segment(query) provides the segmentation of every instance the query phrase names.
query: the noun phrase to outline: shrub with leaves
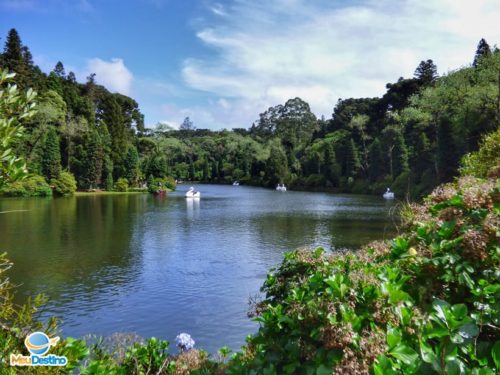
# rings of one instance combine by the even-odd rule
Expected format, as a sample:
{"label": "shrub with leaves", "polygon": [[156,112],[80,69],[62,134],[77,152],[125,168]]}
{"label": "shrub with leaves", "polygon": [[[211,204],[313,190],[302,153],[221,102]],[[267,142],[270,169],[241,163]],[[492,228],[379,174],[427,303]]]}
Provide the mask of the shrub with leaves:
{"label": "shrub with leaves", "polygon": [[77,184],[75,178],[73,174],[69,172],[64,171],[60,173],[59,178],[51,180],[52,187],[55,195],[62,196],[71,196],[76,192]]}
{"label": "shrub with leaves", "polygon": [[476,152],[468,154],[463,158],[462,162],[461,173],[464,175],[469,175],[484,178],[489,177],[487,176],[498,178],[500,177],[500,128],[498,130],[485,136],[482,141],[480,149]]}
{"label": "shrub with leaves", "polygon": [[119,192],[127,192],[128,190],[129,185],[128,184],[128,180],[125,178],[119,178],[115,184],[114,189]]}
{"label": "shrub with leaves", "polygon": [[499,232],[499,186],[490,181],[465,177],[452,184],[444,185],[433,192],[423,205],[413,207],[413,215],[409,216],[407,232],[388,243],[375,242],[357,253],[327,254],[321,249],[287,253],[282,264],[268,276],[263,288],[267,298],[253,306],[261,326],[257,335],[250,338],[243,350],[235,355],[229,365],[229,373],[244,373],[381,374],[493,374],[498,370],[500,354],[499,331]]}
{"label": "shrub with leaves", "polygon": [[7,184],[1,191],[5,196],[16,197],[45,197],[52,196],[52,191],[50,187],[43,176],[33,175],[30,177]]}
{"label": "shrub with leaves", "polygon": [[20,93],[16,85],[11,83],[16,74],[10,73],[6,69],[0,72],[0,188],[9,182],[13,182],[26,176],[27,174],[26,164],[23,160],[14,154],[13,149],[14,144],[22,138],[24,129],[21,122],[33,116],[35,112],[35,105],[34,100],[36,93],[30,89],[25,93]]}

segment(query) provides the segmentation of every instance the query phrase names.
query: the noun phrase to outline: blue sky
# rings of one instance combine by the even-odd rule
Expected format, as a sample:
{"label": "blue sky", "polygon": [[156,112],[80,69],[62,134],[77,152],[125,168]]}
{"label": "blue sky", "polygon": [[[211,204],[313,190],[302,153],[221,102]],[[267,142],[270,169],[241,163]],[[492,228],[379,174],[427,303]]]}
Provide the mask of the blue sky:
{"label": "blue sky", "polygon": [[478,40],[483,37],[492,45],[500,42],[500,7],[496,0],[401,0],[360,0],[352,1],[320,0],[78,0],[0,0],[0,35],[2,44],[9,29],[13,27],[18,30],[24,43],[31,49],[35,62],[48,73],[59,59],[68,71],[73,70],[81,82],[92,72],[97,73],[96,80],[111,90],[129,95],[138,101],[148,127],[162,121],[176,126],[189,115],[197,127],[217,129],[249,126],[267,108],[298,96],[309,102],[316,115],[329,118],[338,98],[375,96],[383,94],[386,82],[395,82],[400,76],[411,77],[415,68],[421,60],[433,58],[441,74],[471,62]]}

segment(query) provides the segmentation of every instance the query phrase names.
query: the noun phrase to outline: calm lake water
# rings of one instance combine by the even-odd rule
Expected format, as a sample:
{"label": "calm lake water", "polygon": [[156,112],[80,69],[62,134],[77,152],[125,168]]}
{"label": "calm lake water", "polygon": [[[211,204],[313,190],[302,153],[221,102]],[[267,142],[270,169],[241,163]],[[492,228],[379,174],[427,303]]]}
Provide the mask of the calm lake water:
{"label": "calm lake water", "polygon": [[196,341],[196,346],[213,352],[225,344],[236,350],[244,343],[246,335],[256,332],[258,325],[246,317],[249,297],[258,293],[268,270],[282,260],[283,252],[300,247],[322,246],[328,249],[355,248],[374,239],[388,238],[394,234],[394,226],[389,214],[393,203],[384,201],[382,197],[296,192],[283,192],[243,186],[197,185],[203,196],[199,201],[185,200],[184,193],[190,186],[180,185],[178,191],[163,197],[154,197],[149,194],[93,196],[53,199],[0,199],[0,211],[27,210],[0,214],[0,251],[7,251],[15,266],[10,272],[11,279],[19,285],[20,296],[43,292],[50,298],[46,314],[59,316],[63,319],[62,328],[64,336],[80,337],[89,334],[108,335],[115,332],[133,332],[145,337],[156,336],[173,342],[177,334],[188,331]]}

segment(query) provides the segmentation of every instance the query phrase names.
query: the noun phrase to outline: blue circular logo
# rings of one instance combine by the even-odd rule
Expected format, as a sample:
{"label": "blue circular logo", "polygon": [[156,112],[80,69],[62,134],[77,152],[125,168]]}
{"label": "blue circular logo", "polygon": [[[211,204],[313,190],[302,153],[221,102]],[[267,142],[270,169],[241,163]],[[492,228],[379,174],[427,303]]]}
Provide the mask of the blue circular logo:
{"label": "blue circular logo", "polygon": [[49,350],[52,343],[48,336],[42,332],[35,332],[27,336],[25,340],[25,345],[31,354],[42,355],[46,354]]}

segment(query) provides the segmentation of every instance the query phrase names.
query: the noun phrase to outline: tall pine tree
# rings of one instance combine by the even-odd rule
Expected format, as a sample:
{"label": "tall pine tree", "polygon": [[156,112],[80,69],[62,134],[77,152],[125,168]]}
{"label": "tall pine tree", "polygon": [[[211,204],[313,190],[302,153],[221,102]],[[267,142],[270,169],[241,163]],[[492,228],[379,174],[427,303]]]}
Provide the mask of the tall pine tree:
{"label": "tall pine tree", "polygon": [[479,42],[476,51],[474,58],[473,65],[474,67],[478,67],[482,58],[491,55],[491,50],[489,45],[483,37]]}
{"label": "tall pine tree", "polygon": [[423,86],[427,86],[433,83],[438,77],[437,68],[432,59],[428,59],[427,61],[421,61],[419,65],[416,69],[414,75],[420,82]]}
{"label": "tall pine tree", "polygon": [[61,171],[61,158],[59,140],[55,127],[50,127],[47,133],[44,141],[44,145],[41,157],[41,167],[42,173],[48,181],[55,178],[56,180],[59,176]]}

